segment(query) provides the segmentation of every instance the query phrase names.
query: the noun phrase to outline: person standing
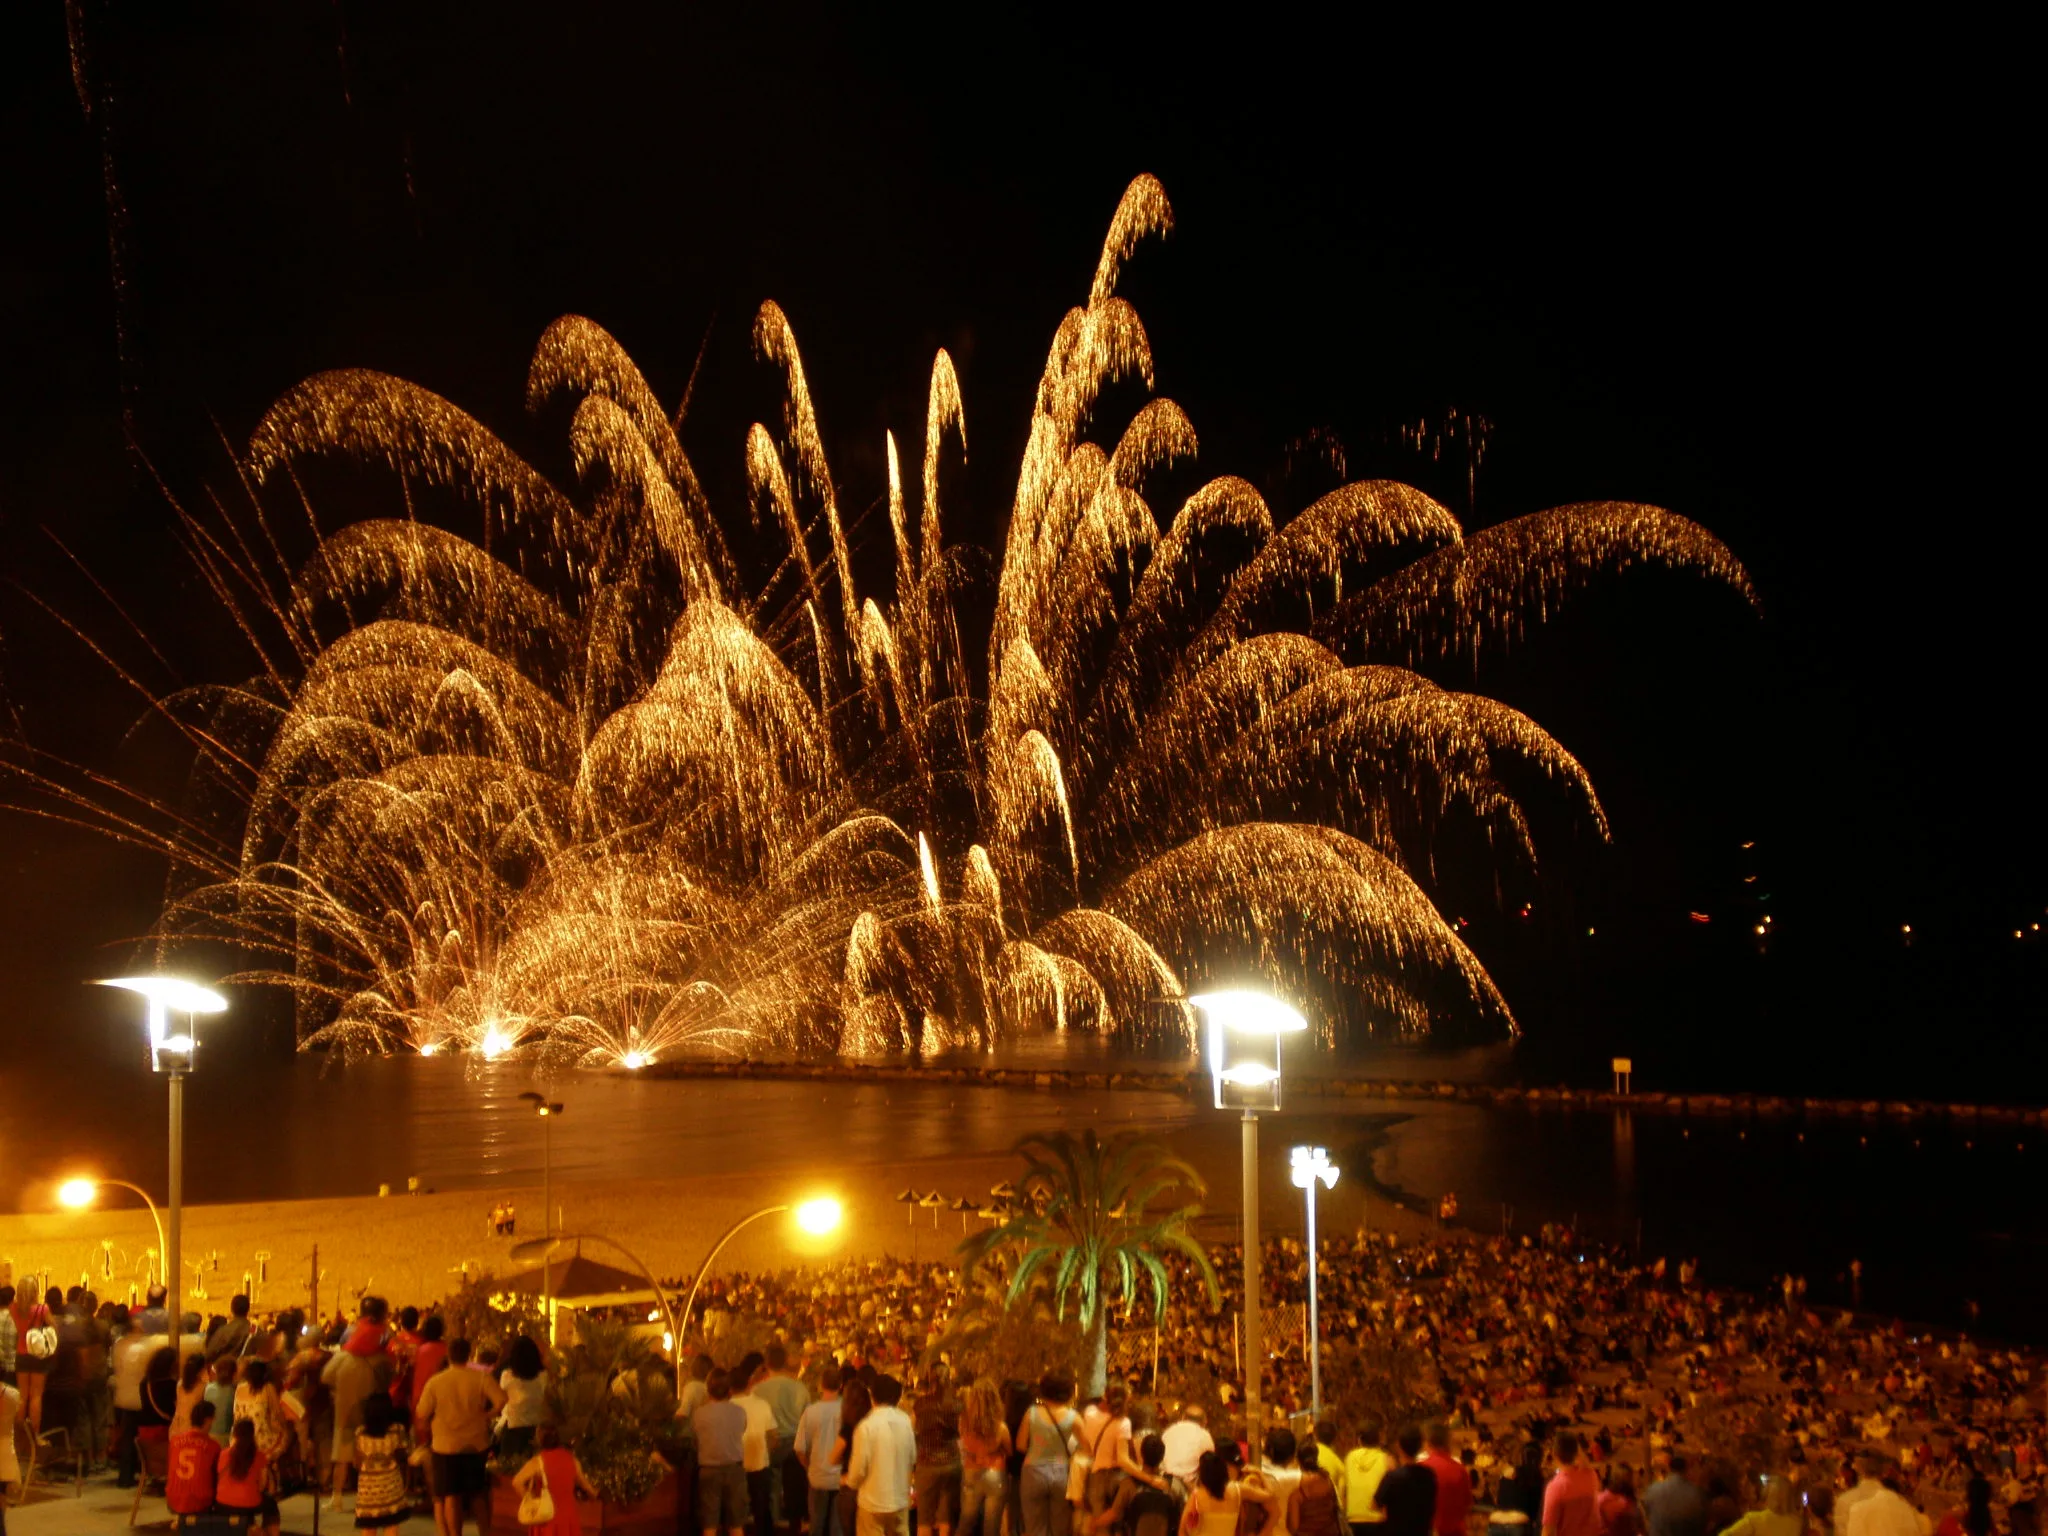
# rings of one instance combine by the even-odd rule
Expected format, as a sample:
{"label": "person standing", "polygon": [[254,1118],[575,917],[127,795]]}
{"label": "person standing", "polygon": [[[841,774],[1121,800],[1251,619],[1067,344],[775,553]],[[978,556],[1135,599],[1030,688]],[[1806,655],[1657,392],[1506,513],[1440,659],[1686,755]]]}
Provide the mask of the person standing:
{"label": "person standing", "polygon": [[1626,1466],[1616,1466],[1611,1472],[1607,1486],[1601,1493],[1597,1507],[1601,1522],[1601,1536],[1644,1536],[1643,1518],[1636,1500],[1636,1492],[1633,1474]]}
{"label": "person standing", "polygon": [[840,1469],[831,1454],[838,1436],[841,1413],[839,1367],[829,1364],[821,1373],[819,1397],[802,1409],[793,1438],[792,1454],[805,1473],[807,1482],[808,1523],[811,1536],[852,1536],[838,1531],[835,1511],[840,1483]]}
{"label": "person standing", "polygon": [[742,1388],[733,1398],[748,1418],[743,1444],[743,1464],[755,1536],[774,1536],[772,1455],[776,1440],[774,1411],[768,1400],[757,1391],[769,1376],[764,1356],[751,1352],[743,1357],[734,1374],[734,1383]]}
{"label": "person standing", "polygon": [[250,1302],[246,1293],[237,1293],[230,1301],[231,1316],[208,1339],[205,1346],[205,1356],[209,1362],[225,1357],[238,1358],[246,1352],[251,1335],[249,1318]]}
{"label": "person standing", "polygon": [[13,1314],[13,1305],[16,1291],[13,1285],[0,1285],[0,1384],[14,1385],[16,1380],[19,1343],[17,1322]]}
{"label": "person standing", "polygon": [[1296,1536],[1343,1536],[1344,1515],[1338,1490],[1321,1463],[1318,1441],[1311,1438],[1302,1442],[1298,1450],[1299,1480],[1289,1499],[1285,1527]]}
{"label": "person standing", "polygon": [[354,1460],[357,1470],[355,1525],[358,1530],[370,1530],[393,1536],[409,1516],[410,1504],[406,1486],[406,1471],[410,1437],[397,1408],[387,1391],[371,1393],[361,1404],[361,1424],[355,1433]]}
{"label": "person standing", "polygon": [[744,1468],[744,1442],[748,1423],[746,1411],[732,1400],[731,1379],[726,1371],[714,1368],[706,1380],[706,1399],[692,1414],[692,1429],[697,1451],[699,1523],[705,1536],[721,1536],[721,1532],[739,1532],[744,1526],[747,1490]]}
{"label": "person standing", "polygon": [[767,1402],[774,1415],[774,1438],[770,1451],[771,1489],[781,1505],[782,1521],[790,1536],[798,1536],[807,1514],[808,1489],[805,1471],[793,1453],[799,1419],[810,1402],[810,1392],[789,1363],[787,1349],[782,1341],[773,1341],[765,1349],[766,1376],[754,1387],[754,1395]]}
{"label": "person standing", "polygon": [[506,1396],[506,1405],[498,1433],[498,1453],[507,1462],[525,1463],[530,1457],[538,1429],[548,1418],[546,1399],[547,1380],[538,1343],[522,1333],[507,1348],[504,1370],[499,1374],[499,1384]]}
{"label": "person standing", "polygon": [[1422,1463],[1423,1431],[1412,1424],[1402,1429],[1397,1440],[1399,1463],[1386,1472],[1374,1494],[1375,1503],[1386,1513],[1380,1536],[1432,1536],[1439,1482],[1434,1472]]}
{"label": "person standing", "polygon": [[1023,1455],[1020,1478],[1025,1536],[1068,1536],[1070,1507],[1066,1498],[1070,1462],[1079,1428],[1079,1419],[1070,1406],[1074,1391],[1072,1378],[1049,1372],[1040,1382],[1037,1395],[1016,1433],[1015,1446]]}
{"label": "person standing", "polygon": [[416,1435],[430,1444],[437,1530],[441,1536],[459,1536],[466,1520],[473,1518],[482,1534],[490,1528],[490,1483],[487,1459],[493,1418],[504,1405],[504,1393],[490,1376],[469,1369],[470,1343],[459,1337],[448,1344],[448,1369],[439,1372],[422,1387],[415,1408]]}
{"label": "person standing", "polygon": [[858,1526],[858,1499],[856,1491],[847,1483],[845,1474],[851,1460],[853,1438],[859,1426],[873,1409],[873,1400],[867,1383],[850,1365],[842,1373],[842,1401],[838,1437],[831,1457],[841,1474],[840,1490],[835,1503],[835,1517],[841,1536],[854,1536]]}
{"label": "person standing", "polygon": [[1216,1450],[1215,1441],[1205,1422],[1205,1413],[1200,1404],[1189,1404],[1183,1409],[1182,1417],[1163,1431],[1164,1458],[1161,1469],[1172,1485],[1173,1490],[1184,1502],[1190,1497],[1202,1456]]}
{"label": "person standing", "polygon": [[1847,1536],[1923,1536],[1919,1512],[1911,1502],[1881,1483],[1877,1492],[1857,1501],[1852,1507],[1847,1524]]}
{"label": "person standing", "polygon": [[[1764,1508],[1747,1512],[1728,1526],[1722,1536],[1805,1536],[1807,1521],[1793,1484],[1784,1477],[1774,1476],[1764,1479]],[[1973,1536],[1992,1536],[1989,1523]]]}
{"label": "person standing", "polygon": [[[1641,1502],[1649,1536],[1706,1536],[1706,1512],[1704,1499],[1698,1486],[1689,1479],[1686,1457],[1674,1453],[1670,1458],[1669,1471],[1645,1492]],[[1838,1526],[1838,1536],[1846,1536],[1846,1532]]]}
{"label": "person standing", "polygon": [[1558,1431],[1553,1444],[1558,1467],[1546,1488],[1541,1517],[1542,1536],[1602,1536],[1603,1525],[1598,1506],[1601,1491],[1597,1474],[1579,1460],[1579,1440],[1573,1431],[1566,1429]]}
{"label": "person standing", "polygon": [[561,1444],[559,1433],[551,1423],[544,1423],[535,1427],[535,1452],[513,1477],[514,1486],[523,1498],[534,1496],[539,1489],[545,1489],[555,1511],[552,1521],[524,1528],[538,1536],[580,1536],[584,1528],[573,1498],[579,1488],[593,1501],[600,1498],[572,1453]]}
{"label": "person standing", "polygon": [[917,1398],[912,1415],[917,1445],[914,1479],[914,1499],[918,1536],[951,1536],[958,1521],[961,1498],[962,1465],[960,1445],[960,1405],[944,1365],[933,1370],[928,1389]]}
{"label": "person standing", "polygon": [[959,1440],[962,1463],[962,1483],[958,1536],[999,1536],[1005,1502],[1006,1468],[1011,1449],[1010,1433],[1004,1421],[1002,1397],[994,1378],[985,1376],[974,1382],[964,1395],[961,1406]]}
{"label": "person standing", "polygon": [[329,1393],[332,1417],[330,1443],[332,1479],[329,1510],[340,1512],[350,1469],[354,1462],[358,1430],[363,1426],[363,1406],[371,1396],[384,1393],[388,1385],[389,1358],[386,1354],[362,1355],[343,1349],[334,1351],[323,1364],[319,1380]]}
{"label": "person standing", "polygon": [[915,1430],[910,1417],[901,1410],[902,1385],[894,1376],[882,1375],[873,1386],[874,1407],[855,1429],[845,1480],[857,1493],[856,1536],[908,1536],[906,1513],[910,1507],[917,1448]]}
{"label": "person standing", "polygon": [[9,1305],[17,1333],[16,1382],[22,1397],[22,1415],[34,1433],[41,1430],[43,1400],[56,1341],[53,1316],[47,1304],[36,1302],[31,1291],[26,1300],[17,1299]]}
{"label": "person standing", "polygon": [[1373,1501],[1380,1482],[1393,1465],[1392,1460],[1381,1446],[1382,1424],[1376,1419],[1369,1419],[1361,1426],[1358,1445],[1345,1457],[1345,1477],[1346,1521],[1353,1529],[1353,1536],[1372,1536],[1359,1528],[1380,1525],[1386,1520],[1386,1512]]}
{"label": "person standing", "polygon": [[1421,1462],[1435,1477],[1438,1485],[1433,1517],[1433,1529],[1437,1536],[1464,1536],[1467,1516],[1472,1502],[1470,1478],[1462,1463],[1452,1452],[1448,1427],[1443,1421],[1431,1421],[1425,1432],[1427,1451]]}
{"label": "person standing", "polygon": [[1262,1529],[1262,1536],[1289,1536],[1288,1520],[1293,1496],[1301,1481],[1300,1446],[1293,1432],[1283,1426],[1267,1431],[1257,1475],[1274,1496],[1271,1520]]}
{"label": "person standing", "polygon": [[117,1488],[133,1488],[137,1481],[139,1462],[136,1447],[136,1428],[142,1407],[141,1396],[143,1378],[154,1345],[144,1332],[143,1321],[145,1314],[117,1306],[112,1321],[115,1337],[111,1353],[113,1406],[116,1425],[116,1453],[119,1471]]}

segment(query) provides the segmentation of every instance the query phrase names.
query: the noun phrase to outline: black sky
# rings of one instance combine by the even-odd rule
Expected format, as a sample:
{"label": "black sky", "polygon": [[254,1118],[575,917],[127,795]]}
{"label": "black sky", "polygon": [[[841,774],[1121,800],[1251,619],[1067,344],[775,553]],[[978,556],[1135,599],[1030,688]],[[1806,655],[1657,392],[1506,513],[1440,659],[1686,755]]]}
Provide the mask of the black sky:
{"label": "black sky", "polygon": [[[1773,1081],[1908,1093],[1939,1081],[1983,1096],[2038,1092],[2044,820],[2037,788],[2040,502],[2032,483],[2035,182],[2010,38],[1789,32],[1717,16],[1676,32],[1558,23],[1518,34],[1256,7],[1217,15],[981,10],[816,15],[761,6],[148,5],[106,0],[77,8],[94,118],[80,110],[61,6],[8,7],[0,438],[0,667],[29,740],[96,765],[147,766],[136,702],[27,598],[34,592],[167,682],[45,537],[56,532],[137,614],[187,679],[235,665],[196,582],[179,570],[154,474],[193,499],[231,474],[214,425],[239,444],[270,400],[315,369],[365,364],[443,392],[546,462],[519,408],[526,356],[549,318],[576,310],[613,330],[671,404],[705,355],[685,441],[722,504],[737,507],[741,435],[759,396],[745,338],[755,305],[773,296],[797,327],[845,501],[865,507],[881,489],[881,432],[916,439],[932,349],[959,364],[969,419],[968,493],[952,537],[995,545],[1047,339],[1085,284],[1118,192],[1140,170],[1163,178],[1179,227],[1139,257],[1126,288],[1150,329],[1163,389],[1194,417],[1206,473],[1242,472],[1288,506],[1287,445],[1320,428],[1344,442],[1352,472],[1414,479],[1476,523],[1609,496],[1664,504],[1716,530],[1756,575],[1765,613],[1670,579],[1624,580],[1477,680],[1540,719],[1590,765],[1616,823],[1613,849],[1564,848],[1525,922],[1474,906],[1474,939],[1532,1031],[1531,1070],[1580,1070],[1618,1043],[1677,1080],[1743,1080],[1768,1047]],[[76,988],[149,921],[157,871],[80,837],[6,817],[0,959],[18,1038],[105,1021]],[[1433,464],[1400,446],[1399,424],[1482,412],[1495,426],[1470,508],[1461,461]],[[1764,889],[1779,932],[1766,956],[1745,941]],[[113,282],[106,172],[123,210]]]}

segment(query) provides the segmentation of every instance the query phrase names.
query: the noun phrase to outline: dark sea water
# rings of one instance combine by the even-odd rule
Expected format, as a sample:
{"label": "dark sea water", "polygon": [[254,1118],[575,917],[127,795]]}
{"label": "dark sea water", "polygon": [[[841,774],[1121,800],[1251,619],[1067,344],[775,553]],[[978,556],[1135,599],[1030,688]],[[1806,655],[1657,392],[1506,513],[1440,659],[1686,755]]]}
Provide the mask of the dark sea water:
{"label": "dark sea water", "polygon": [[[1300,1230],[1299,1194],[1286,1183],[1286,1147],[1297,1141],[1325,1145],[1346,1174],[1324,1206],[1324,1231],[1348,1231],[1394,1200],[1422,1208],[1455,1191],[1464,1226],[1531,1234],[1544,1222],[1573,1222],[1591,1237],[1671,1258],[1698,1257],[1707,1279],[1762,1286],[1787,1270],[1808,1277],[1810,1296],[1995,1336],[2048,1341],[2039,1277],[2048,1258],[2048,1221],[2036,1191],[2048,1141],[2029,1131],[1694,1119],[1639,1113],[1373,1101],[1339,1106],[1301,1099],[1304,1108],[1262,1122],[1262,1205],[1268,1233]],[[1079,1090],[1060,1093],[928,1085],[666,1080],[574,1073],[546,1085],[569,1109],[550,1126],[557,1179],[687,1176],[693,1169],[731,1171],[736,1157],[762,1172],[1002,1153],[1027,1131],[1061,1127],[1142,1128],[1165,1136],[1209,1177],[1212,1210],[1239,1209],[1239,1122],[1183,1095]],[[417,1176],[426,1189],[537,1183],[542,1149],[536,1121],[516,1096],[534,1085],[527,1068],[394,1058],[339,1069],[305,1057],[199,1072],[188,1089],[187,1199],[193,1203],[361,1194]],[[162,1191],[166,1162],[163,1082],[141,1073],[105,1071],[29,1081],[11,1069],[0,1083],[0,1149],[9,1172],[4,1207],[46,1210],[56,1180],[77,1170],[128,1178]],[[1846,1278],[1852,1258],[1864,1264],[1859,1296]]]}

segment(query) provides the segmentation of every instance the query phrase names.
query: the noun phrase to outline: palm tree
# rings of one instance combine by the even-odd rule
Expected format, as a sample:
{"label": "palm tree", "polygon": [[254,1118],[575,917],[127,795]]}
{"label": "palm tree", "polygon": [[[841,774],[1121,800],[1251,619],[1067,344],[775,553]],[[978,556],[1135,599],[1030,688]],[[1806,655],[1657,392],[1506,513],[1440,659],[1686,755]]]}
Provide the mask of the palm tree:
{"label": "palm tree", "polygon": [[1163,1322],[1170,1286],[1166,1258],[1177,1253],[1193,1262],[1215,1306],[1220,1296],[1210,1257],[1188,1228],[1201,1209],[1207,1186],[1193,1167],[1157,1140],[1126,1131],[1104,1141],[1089,1131],[1030,1135],[1015,1148],[1026,1163],[1011,1214],[1004,1221],[963,1241],[958,1248],[970,1273],[1006,1253],[1014,1256],[1005,1301],[1012,1306],[1031,1292],[1035,1279],[1049,1278],[1056,1314],[1064,1321],[1071,1306],[1089,1345],[1088,1393],[1101,1394],[1106,1382],[1108,1306],[1118,1296],[1128,1308],[1137,1301],[1140,1276],[1149,1290],[1154,1326]]}

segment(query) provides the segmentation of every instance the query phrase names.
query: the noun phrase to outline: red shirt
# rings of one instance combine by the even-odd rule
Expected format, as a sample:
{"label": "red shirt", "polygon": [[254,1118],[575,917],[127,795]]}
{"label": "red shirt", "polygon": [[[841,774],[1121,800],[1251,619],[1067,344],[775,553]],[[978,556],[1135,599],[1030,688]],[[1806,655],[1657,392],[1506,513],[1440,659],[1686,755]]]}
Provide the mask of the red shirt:
{"label": "red shirt", "polygon": [[184,1515],[202,1515],[214,1505],[216,1493],[216,1465],[223,1448],[207,1430],[187,1430],[170,1437],[166,1500],[171,1512]]}
{"label": "red shirt", "polygon": [[217,1501],[223,1506],[236,1509],[256,1509],[261,1505],[265,1492],[265,1476],[268,1458],[259,1451],[253,1458],[247,1474],[239,1479],[232,1477],[229,1459],[225,1453],[220,1456],[215,1472]]}
{"label": "red shirt", "polygon": [[414,1353],[411,1375],[408,1384],[408,1407],[416,1405],[420,1394],[429,1379],[445,1365],[447,1358],[447,1347],[444,1341],[423,1341],[418,1344]]}
{"label": "red shirt", "polygon": [[1460,1461],[1433,1447],[1419,1462],[1435,1476],[1438,1485],[1433,1527],[1438,1536],[1464,1536],[1467,1516],[1472,1500],[1469,1476]]}
{"label": "red shirt", "polygon": [[1582,1462],[1560,1467],[1546,1488],[1541,1523],[1544,1531],[1554,1531],[1557,1536],[1601,1536],[1604,1524],[1599,1508],[1601,1493],[1597,1474]]}

